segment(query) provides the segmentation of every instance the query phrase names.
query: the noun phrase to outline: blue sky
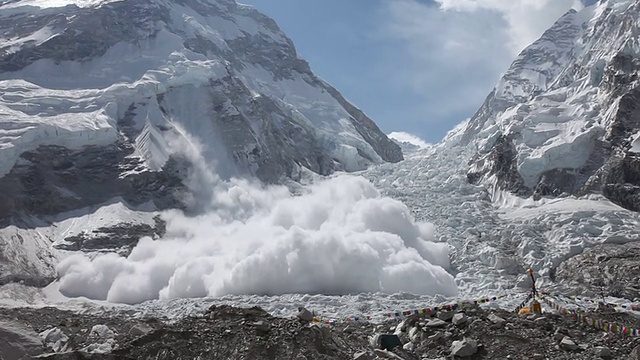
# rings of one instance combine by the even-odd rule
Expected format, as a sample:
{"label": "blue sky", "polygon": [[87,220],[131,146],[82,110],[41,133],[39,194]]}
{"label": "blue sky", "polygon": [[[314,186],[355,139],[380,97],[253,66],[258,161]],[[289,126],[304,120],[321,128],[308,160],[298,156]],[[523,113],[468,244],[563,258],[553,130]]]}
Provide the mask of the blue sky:
{"label": "blue sky", "polygon": [[472,115],[520,50],[534,40],[560,16],[571,8],[581,8],[580,0],[308,0],[240,0],[275,19],[284,32],[293,40],[300,55],[308,61],[315,73],[333,85],[355,104],[366,112],[385,132],[402,131],[417,135],[429,142],[437,142],[454,126]]}

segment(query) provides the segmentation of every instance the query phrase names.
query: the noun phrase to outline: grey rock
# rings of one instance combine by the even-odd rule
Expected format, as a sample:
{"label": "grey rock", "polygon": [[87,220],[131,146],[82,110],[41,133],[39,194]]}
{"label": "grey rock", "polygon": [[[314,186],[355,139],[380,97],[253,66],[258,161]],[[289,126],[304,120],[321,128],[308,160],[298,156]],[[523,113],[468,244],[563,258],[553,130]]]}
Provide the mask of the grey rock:
{"label": "grey rock", "polygon": [[379,358],[397,360],[405,360],[404,358],[392,352],[385,350],[375,349],[374,351],[375,353]]}
{"label": "grey rock", "polygon": [[364,352],[359,352],[355,354],[354,355],[353,360],[374,360],[376,356],[368,352],[362,351]]}
{"label": "grey rock", "polygon": [[438,328],[445,327],[447,324],[448,323],[440,319],[434,318],[436,319],[431,319],[426,323],[426,327],[429,328]]}
{"label": "grey rock", "polygon": [[488,315],[487,318],[490,321],[494,324],[498,326],[503,326],[506,324],[506,320],[492,313],[493,314]]}
{"label": "grey rock", "polygon": [[398,335],[402,333],[407,331],[407,322],[408,321],[404,320],[397,325],[394,331],[394,334]]}
{"label": "grey rock", "polygon": [[0,320],[0,357],[4,357],[6,359],[28,359],[40,354],[43,352],[43,339],[36,333],[20,322],[14,321],[6,321]]}
{"label": "grey rock", "polygon": [[375,349],[374,351],[379,358],[384,359],[401,360],[405,360],[405,359],[398,355],[389,351],[385,350]]}
{"label": "grey rock", "polygon": [[556,341],[560,341],[567,335],[567,331],[561,328],[559,328],[555,330],[554,334],[554,338]]}
{"label": "grey rock", "polygon": [[584,336],[584,333],[580,330],[574,329],[576,330],[569,330],[568,332],[568,336],[575,339],[578,339]]}
{"label": "grey rock", "polygon": [[543,325],[547,323],[548,321],[547,317],[541,316],[534,319],[534,323],[537,324]]}
{"label": "grey rock", "polygon": [[629,356],[629,360],[640,360],[640,345],[638,345],[632,350]]}
{"label": "grey rock", "polygon": [[134,337],[140,337],[149,334],[153,329],[153,328],[145,324],[137,324],[133,326],[132,326],[130,330],[129,329],[129,334]]}
{"label": "grey rock", "polygon": [[454,315],[452,319],[452,323],[457,326],[460,326],[467,323],[468,319],[468,317],[463,313],[458,313]]}
{"label": "grey rock", "polygon": [[559,345],[561,349],[569,351],[573,351],[578,350],[578,346],[572,339],[567,336],[566,336],[561,340]]}
{"label": "grey rock", "polygon": [[437,314],[437,318],[442,320],[445,321],[451,321],[451,320],[455,314],[453,311],[439,311]]}
{"label": "grey rock", "polygon": [[369,344],[372,349],[380,348],[380,344],[381,334],[375,334],[369,337]]}
{"label": "grey rock", "polygon": [[69,337],[59,328],[55,327],[44,331],[39,334],[41,338],[44,345],[50,348],[55,352],[61,352],[65,350],[69,340]]}
{"label": "grey rock", "polygon": [[610,349],[608,347],[602,346],[598,346],[594,348],[594,352],[597,357],[604,359],[609,359],[612,357],[612,353]]}
{"label": "grey rock", "polygon": [[310,311],[303,307],[299,307],[297,317],[302,321],[307,323],[312,321],[313,319],[313,315]]}
{"label": "grey rock", "polygon": [[269,323],[265,321],[261,320],[259,321],[257,321],[251,324],[256,330],[263,332],[267,332],[269,331],[271,327]]}
{"label": "grey rock", "polygon": [[415,346],[416,345],[412,342],[409,342],[403,345],[403,349],[411,352],[412,351],[414,350]]}
{"label": "grey rock", "polygon": [[454,356],[465,357],[470,356],[476,353],[478,349],[478,346],[476,341],[472,339],[465,338],[462,340],[454,341],[450,348],[451,354]]}
{"label": "grey rock", "polygon": [[420,328],[416,327],[412,327],[408,332],[409,340],[414,343],[419,342],[421,339],[422,333],[423,333]]}

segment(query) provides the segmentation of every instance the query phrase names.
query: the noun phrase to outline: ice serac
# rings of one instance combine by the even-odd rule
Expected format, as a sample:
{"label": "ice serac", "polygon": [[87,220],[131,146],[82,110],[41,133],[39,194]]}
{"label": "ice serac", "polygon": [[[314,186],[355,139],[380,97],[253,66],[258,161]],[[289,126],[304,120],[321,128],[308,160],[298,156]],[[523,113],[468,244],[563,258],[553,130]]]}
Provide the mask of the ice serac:
{"label": "ice serac", "polygon": [[[209,164],[215,164],[220,177],[254,175],[267,183],[299,178],[302,167],[323,175],[339,170],[356,171],[375,163],[402,161],[402,150],[379,130],[376,124],[332,87],[314,75],[307,62],[299,58],[292,43],[270,18],[249,7],[230,0],[199,0],[55,1],[26,0],[5,2],[0,5],[0,182],[13,190],[0,194],[0,220],[16,213],[53,214],[96,204],[118,196],[135,206],[152,200],[157,208],[182,207],[185,189],[180,180],[188,173],[191,147]],[[77,179],[86,178],[101,186],[96,192]]]}
{"label": "ice serac", "polygon": [[617,204],[640,212],[640,159],[637,148],[640,131],[640,83],[637,78],[640,71],[640,42],[637,35],[640,31],[640,1],[623,0],[609,0],[599,2],[580,11],[571,10],[563,16],[535,42],[522,51],[462,132],[461,142],[476,145],[477,153],[469,162],[468,178],[471,183],[483,183],[524,196],[552,196],[579,195],[595,192],[601,193]]}

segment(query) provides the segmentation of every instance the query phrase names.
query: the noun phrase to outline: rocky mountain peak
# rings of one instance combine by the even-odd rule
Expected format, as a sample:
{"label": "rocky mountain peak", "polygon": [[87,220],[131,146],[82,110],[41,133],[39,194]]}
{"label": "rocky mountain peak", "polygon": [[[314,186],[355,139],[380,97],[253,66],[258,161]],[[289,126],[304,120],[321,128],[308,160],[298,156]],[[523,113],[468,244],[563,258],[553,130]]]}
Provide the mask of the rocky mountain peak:
{"label": "rocky mountain peak", "polygon": [[523,196],[549,196],[578,195],[593,192],[601,192],[618,204],[636,210],[640,188],[637,152],[632,145],[640,131],[636,110],[638,105],[638,55],[640,51],[637,35],[640,31],[638,16],[640,1],[602,1],[579,11],[570,11],[563,16],[535,42],[522,51],[463,131],[462,142],[477,147],[476,155],[470,161],[468,175],[470,181],[497,184],[499,189],[511,191]]}
{"label": "rocky mountain peak", "polygon": [[[152,200],[158,208],[179,204],[186,189],[180,185],[182,175],[189,173],[187,162],[193,161],[193,151],[205,163],[215,167],[219,177],[254,176],[273,184],[287,178],[298,179],[305,169],[325,175],[337,170],[355,171],[376,163],[402,161],[402,150],[385,136],[370,118],[312,72],[307,62],[298,56],[293,44],[272,20],[250,7],[231,0],[161,0],[95,1],[72,0],[53,3],[24,0],[0,2],[0,139],[0,180],[16,192],[1,195],[3,206],[0,218],[24,211],[36,214],[63,211],[120,196],[136,203]],[[67,181],[69,177],[83,177],[87,166],[94,166],[96,174],[110,174],[98,180],[109,190],[97,197]],[[39,195],[30,190],[26,180],[35,172],[47,172],[37,189],[45,188],[55,205],[40,206]],[[140,192],[134,189],[151,180],[164,194],[156,199],[151,188],[142,199],[126,195]],[[53,146],[61,157],[52,162],[41,157],[44,148]],[[105,154],[106,161],[96,165],[87,158],[87,152]],[[177,170],[174,164],[182,164],[183,170]]]}

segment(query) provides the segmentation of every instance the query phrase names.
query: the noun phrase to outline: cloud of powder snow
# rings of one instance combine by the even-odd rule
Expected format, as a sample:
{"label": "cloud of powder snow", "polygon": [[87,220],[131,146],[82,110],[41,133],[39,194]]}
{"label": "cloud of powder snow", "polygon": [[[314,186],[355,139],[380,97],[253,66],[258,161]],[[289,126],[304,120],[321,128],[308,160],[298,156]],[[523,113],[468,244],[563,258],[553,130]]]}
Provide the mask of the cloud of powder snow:
{"label": "cloud of powder snow", "polygon": [[178,146],[179,150],[194,164],[189,183],[197,196],[201,207],[204,200],[209,204],[199,215],[189,216],[178,210],[166,211],[162,216],[167,222],[167,233],[161,240],[142,238],[127,258],[114,254],[100,255],[92,259],[82,254],[71,255],[59,264],[60,290],[66,296],[81,296],[114,302],[137,303],[147,300],[218,296],[229,294],[259,294],[310,293],[339,294],[382,291],[391,293],[403,291],[419,294],[457,295],[457,289],[453,277],[446,271],[450,267],[447,244],[433,242],[433,230],[431,224],[414,221],[409,209],[403,203],[381,195],[370,182],[361,177],[341,175],[307,186],[302,195],[293,196],[285,186],[266,186],[246,180],[221,181],[211,170],[213,165],[201,157],[196,140],[191,140]]}

